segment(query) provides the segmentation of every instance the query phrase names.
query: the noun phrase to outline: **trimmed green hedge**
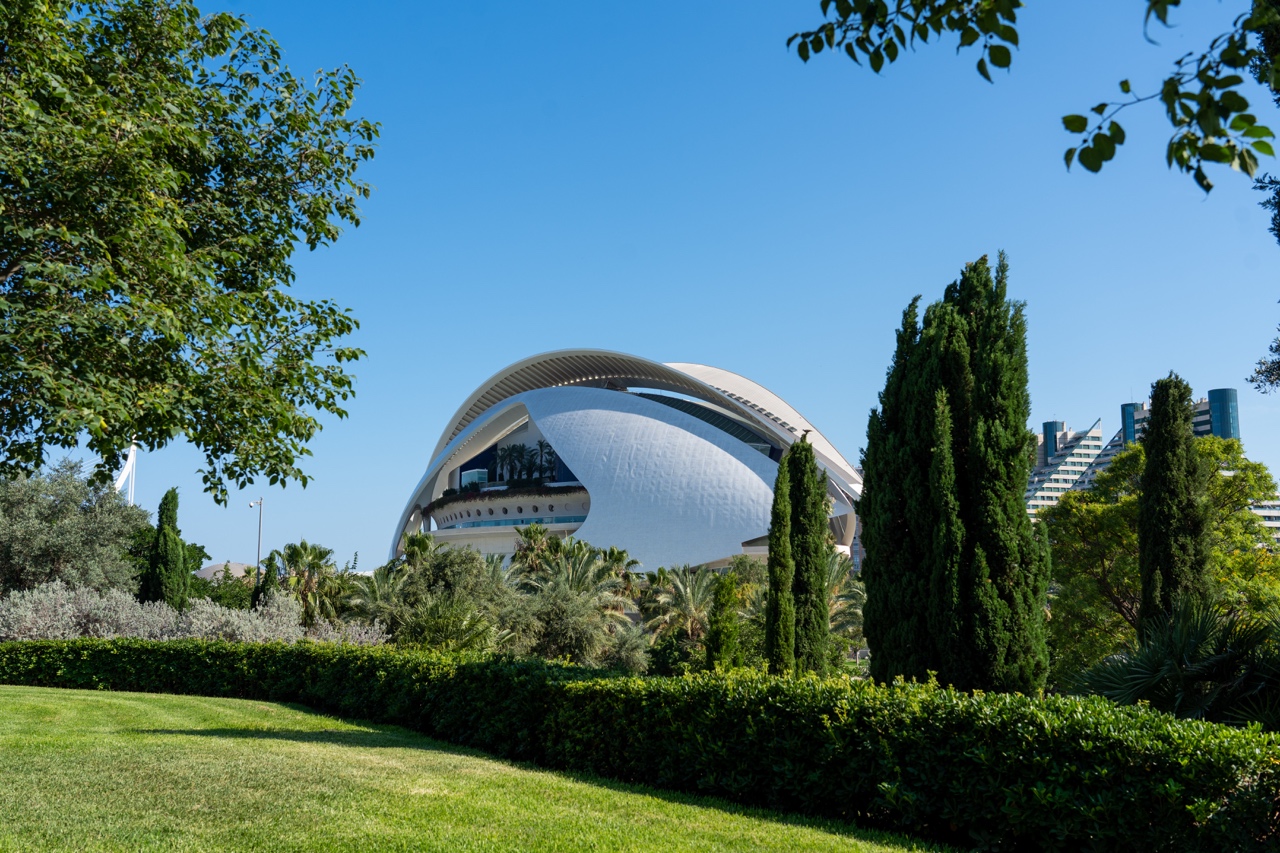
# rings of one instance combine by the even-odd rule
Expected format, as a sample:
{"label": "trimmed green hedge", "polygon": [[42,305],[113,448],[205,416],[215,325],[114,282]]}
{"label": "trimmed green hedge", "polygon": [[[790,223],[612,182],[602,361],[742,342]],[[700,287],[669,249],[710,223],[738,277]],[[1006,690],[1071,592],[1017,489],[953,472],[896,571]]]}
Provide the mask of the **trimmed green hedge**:
{"label": "trimmed green hedge", "polygon": [[929,685],[880,686],[841,679],[779,679],[752,672],[675,678],[603,678],[583,670],[531,661],[459,659],[385,649],[310,644],[238,644],[196,641],[79,640],[0,643],[0,683],[209,695],[300,702],[334,714],[407,726],[437,738],[548,766],[724,797],[750,804],[848,819],[963,844],[1002,849],[1238,851],[1270,849],[1280,842],[1280,738],[1260,733],[1185,721],[1096,699],[963,694]]}

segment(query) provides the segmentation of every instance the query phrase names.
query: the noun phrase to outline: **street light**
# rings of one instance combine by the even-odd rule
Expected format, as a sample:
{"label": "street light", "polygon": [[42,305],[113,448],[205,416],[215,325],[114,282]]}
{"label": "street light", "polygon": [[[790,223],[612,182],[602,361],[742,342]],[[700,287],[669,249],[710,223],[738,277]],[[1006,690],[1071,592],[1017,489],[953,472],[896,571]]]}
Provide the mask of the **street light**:
{"label": "street light", "polygon": [[255,588],[260,586],[261,562],[262,526],[262,517],[263,497],[259,497],[256,501],[249,502],[250,509],[256,506],[259,510],[258,529],[257,560],[255,567]]}

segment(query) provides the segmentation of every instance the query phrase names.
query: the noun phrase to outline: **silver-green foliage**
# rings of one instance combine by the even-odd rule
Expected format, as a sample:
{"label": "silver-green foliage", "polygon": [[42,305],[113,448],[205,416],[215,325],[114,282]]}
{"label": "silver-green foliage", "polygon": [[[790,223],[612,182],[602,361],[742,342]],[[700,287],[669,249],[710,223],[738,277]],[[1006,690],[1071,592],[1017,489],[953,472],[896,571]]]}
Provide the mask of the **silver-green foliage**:
{"label": "silver-green foliage", "polygon": [[181,614],[162,601],[140,603],[130,594],[110,589],[100,592],[87,588],[75,589],[57,581],[28,590],[15,592],[0,600],[0,641],[124,637],[157,640],[190,639],[224,640],[237,642],[296,641],[304,638],[369,645],[384,642],[387,636],[380,626],[336,626],[325,623],[303,631],[301,606],[293,595],[274,594],[252,611],[224,608],[205,599],[192,600]]}
{"label": "silver-green foliage", "polygon": [[128,505],[110,486],[88,482],[80,462],[64,460],[46,470],[30,476],[19,475],[0,480],[0,594],[13,589],[29,589],[45,582],[60,581],[75,587],[89,587],[97,590],[120,589],[133,593],[137,588],[137,562],[128,554],[139,533],[149,529],[148,512]]}

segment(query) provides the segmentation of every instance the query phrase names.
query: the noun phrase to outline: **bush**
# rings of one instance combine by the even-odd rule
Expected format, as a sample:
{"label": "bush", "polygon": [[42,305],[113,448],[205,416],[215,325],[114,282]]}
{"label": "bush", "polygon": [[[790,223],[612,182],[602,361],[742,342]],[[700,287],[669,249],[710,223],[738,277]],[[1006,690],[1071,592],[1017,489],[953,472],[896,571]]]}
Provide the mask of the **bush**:
{"label": "bush", "polygon": [[776,678],[748,671],[674,678],[603,677],[556,664],[314,644],[78,640],[0,644],[0,683],[195,694],[301,702],[329,713],[408,726],[431,736],[513,758],[673,789],[723,796],[748,804],[846,819],[994,849],[1241,851],[1271,849],[1280,835],[1280,738],[1171,717],[1139,708],[1116,707],[1099,698],[966,694],[929,684],[884,686],[847,679]]}
{"label": "bush", "polygon": [[[163,602],[139,603],[134,597],[118,590],[73,589],[57,581],[0,599],[0,641],[125,637],[152,640],[195,639],[253,642],[278,641],[293,642],[304,638],[300,605],[294,597],[277,593],[253,611],[226,608],[204,599],[192,600],[181,614]],[[319,623],[304,636],[319,640],[367,645],[386,642],[387,634],[380,626],[335,626]]]}

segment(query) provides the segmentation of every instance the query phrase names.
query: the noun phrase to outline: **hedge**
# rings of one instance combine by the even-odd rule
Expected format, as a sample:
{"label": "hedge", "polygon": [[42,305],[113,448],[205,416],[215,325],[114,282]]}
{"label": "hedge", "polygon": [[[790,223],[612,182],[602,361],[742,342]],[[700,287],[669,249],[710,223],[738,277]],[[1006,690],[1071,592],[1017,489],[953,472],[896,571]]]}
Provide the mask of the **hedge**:
{"label": "hedge", "polygon": [[299,702],[333,714],[406,726],[434,737],[514,759],[660,787],[725,797],[746,804],[833,817],[987,849],[1243,851],[1271,849],[1280,839],[1280,737],[1177,719],[1144,709],[1116,707],[1102,699],[961,693],[931,685],[877,685],[845,679],[781,679],[750,671],[671,678],[601,677],[585,670],[534,661],[452,658],[386,649],[314,644],[241,644],[199,641],[74,640],[0,643],[0,683],[205,695]]}

